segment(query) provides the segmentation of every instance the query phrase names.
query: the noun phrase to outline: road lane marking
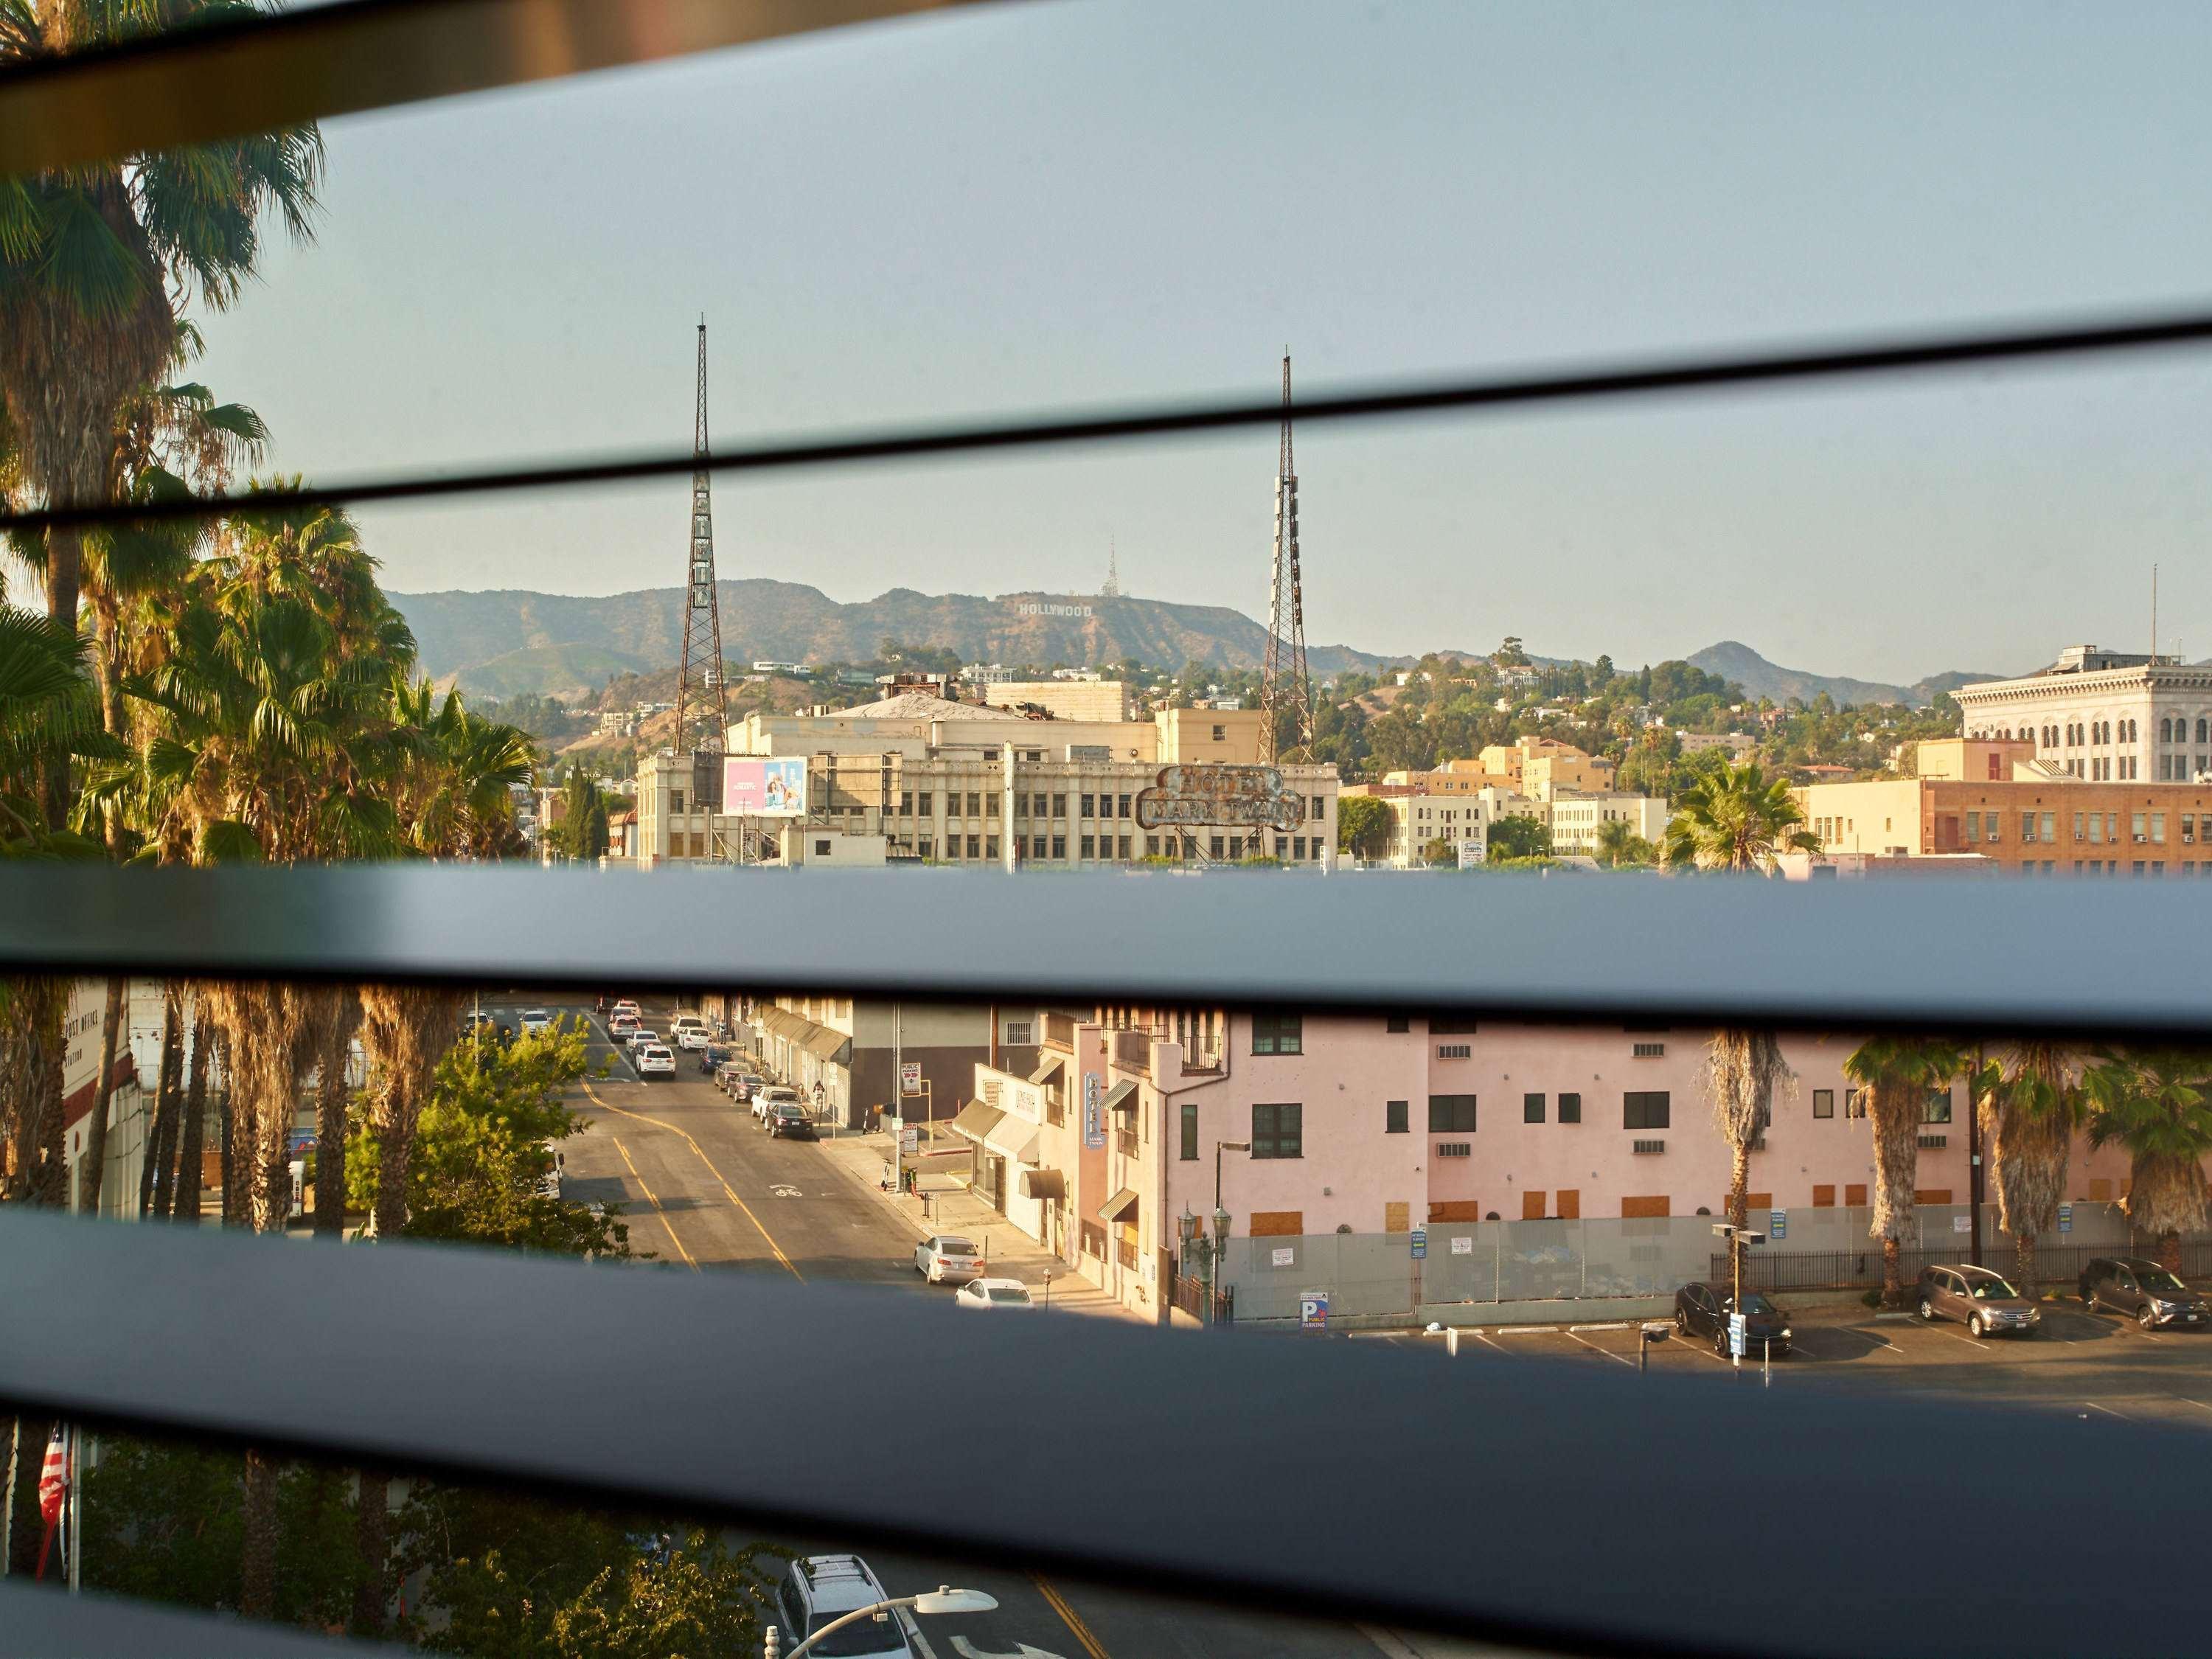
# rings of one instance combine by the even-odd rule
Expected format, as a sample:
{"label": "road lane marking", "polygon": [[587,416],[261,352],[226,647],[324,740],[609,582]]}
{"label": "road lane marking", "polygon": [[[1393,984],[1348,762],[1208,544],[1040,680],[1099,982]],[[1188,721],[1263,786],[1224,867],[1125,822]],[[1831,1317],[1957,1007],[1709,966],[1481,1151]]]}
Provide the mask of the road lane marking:
{"label": "road lane marking", "polygon": [[2111,1409],[2094,1401],[2081,1402],[2093,1409],[2101,1412],[2119,1420],[2130,1420],[2123,1414]]}
{"label": "road lane marking", "polygon": [[2209,1411],[2212,1411],[2212,1404],[2186,1396],[2172,1396],[2182,1403],[2190,1404]]}
{"label": "road lane marking", "polygon": [[1634,1369],[1633,1363],[1624,1356],[1613,1352],[1601,1346],[1588,1340],[1571,1328],[1568,1333],[1571,1338],[1594,1352]]}
{"label": "road lane marking", "polygon": [[1052,1585],[1041,1576],[1032,1575],[1033,1583],[1092,1659],[1110,1659],[1105,1650],[1081,1618]]}
{"label": "road lane marking", "polygon": [[621,1156],[666,1230],[671,1241],[687,1264],[696,1272],[699,1271],[698,1266],[678,1237],[667,1215],[657,1198],[645,1182],[634,1162],[618,1138],[611,1137]]}
{"label": "road lane marking", "polygon": [[581,1084],[586,1097],[602,1108],[668,1131],[680,1136],[715,1176],[729,1200],[750,1220],[780,1264],[795,1278],[804,1283],[804,1277],[748,1205],[736,1194],[719,1169],[688,1133],[671,1123],[608,1103],[594,1091],[587,1079]]}
{"label": "road lane marking", "polygon": [[[951,1639],[952,1650],[964,1659],[1060,1659],[1060,1656],[1052,1654],[1024,1642],[1018,1642],[1016,1650],[1005,1653],[988,1653],[977,1648],[964,1636],[956,1635]],[[913,1638],[918,1644],[922,1639],[917,1629]]]}

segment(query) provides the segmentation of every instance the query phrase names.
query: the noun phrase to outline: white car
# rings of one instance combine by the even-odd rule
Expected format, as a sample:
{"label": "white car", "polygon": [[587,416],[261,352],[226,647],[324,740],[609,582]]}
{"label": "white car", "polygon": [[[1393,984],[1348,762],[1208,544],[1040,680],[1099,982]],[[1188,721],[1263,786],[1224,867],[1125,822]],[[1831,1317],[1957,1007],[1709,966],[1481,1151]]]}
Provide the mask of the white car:
{"label": "white car", "polygon": [[633,1019],[641,1018],[641,1011],[639,1004],[635,1000],[623,999],[615,1004],[611,1012],[613,1018],[619,1018],[626,1016]]}
{"label": "white car", "polygon": [[709,1046],[711,1039],[707,1029],[702,1025],[679,1025],[675,1030],[674,1035],[677,1046],[687,1051],[700,1051]]}
{"label": "white car", "polygon": [[979,1278],[964,1284],[955,1296],[956,1305],[965,1308],[1032,1308],[1035,1304],[1028,1289],[1018,1280],[1003,1278]]}
{"label": "white car", "polygon": [[751,1095],[750,1108],[754,1118],[764,1127],[771,1121],[775,1109],[780,1104],[802,1104],[802,1100],[798,1090],[784,1085],[777,1085],[765,1088],[756,1088]]}
{"label": "white car", "polygon": [[635,1068],[641,1078],[653,1075],[673,1076],[677,1068],[674,1053],[664,1045],[656,1042],[644,1045],[635,1052]]}
{"label": "white car", "polygon": [[538,1008],[523,1011],[520,1019],[520,1029],[525,1036],[537,1036],[544,1034],[551,1027],[552,1020],[546,1010]]}
{"label": "white car", "polygon": [[925,1240],[915,1250],[915,1265],[928,1282],[968,1281],[982,1277],[987,1267],[978,1246],[973,1241],[960,1236],[937,1236]]}
{"label": "white car", "polygon": [[707,1029],[707,1024],[702,1016],[695,1013],[679,1012],[672,1017],[672,1026],[679,1032],[686,1027],[696,1027],[703,1030]]}
{"label": "white car", "polygon": [[623,1039],[631,1051],[633,1056],[644,1047],[659,1043],[662,1040],[658,1033],[650,1028],[641,1024],[626,1034]]}

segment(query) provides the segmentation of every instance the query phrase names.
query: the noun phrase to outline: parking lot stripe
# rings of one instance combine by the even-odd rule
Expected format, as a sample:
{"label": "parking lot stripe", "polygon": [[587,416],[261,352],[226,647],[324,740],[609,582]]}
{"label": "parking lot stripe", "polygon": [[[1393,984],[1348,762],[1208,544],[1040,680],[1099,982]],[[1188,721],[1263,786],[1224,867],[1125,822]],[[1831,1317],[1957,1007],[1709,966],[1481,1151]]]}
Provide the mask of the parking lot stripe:
{"label": "parking lot stripe", "polygon": [[646,1183],[627,1150],[618,1138],[612,1138],[617,1149],[668,1233],[670,1240],[686,1263],[695,1273],[699,1271],[698,1264],[690,1254],[676,1234],[669,1218],[655,1195]]}
{"label": "parking lot stripe", "polygon": [[1496,1327],[1496,1334],[1501,1335],[1513,1334],[1558,1334],[1559,1328],[1553,1325],[1520,1325],[1504,1326]]}
{"label": "parking lot stripe", "polygon": [[1574,1325],[1567,1328],[1569,1334],[1580,1332],[1620,1330],[1630,1328],[1630,1322],[1626,1321],[1616,1321],[1608,1322]]}
{"label": "parking lot stripe", "polygon": [[[1570,1328],[1568,1334],[1571,1339],[1594,1352],[1634,1369],[1633,1363],[1624,1356],[1611,1352],[1577,1334],[1577,1328]],[[1620,1328],[1616,1327],[1597,1328]]]}
{"label": "parking lot stripe", "polygon": [[2177,1400],[2208,1411],[2212,1411],[2212,1404],[2186,1396],[2172,1396]]}
{"label": "parking lot stripe", "polygon": [[2084,1401],[2083,1403],[2092,1409],[2099,1411],[2123,1421],[2130,1420],[2123,1414],[2111,1409],[2094,1401]]}

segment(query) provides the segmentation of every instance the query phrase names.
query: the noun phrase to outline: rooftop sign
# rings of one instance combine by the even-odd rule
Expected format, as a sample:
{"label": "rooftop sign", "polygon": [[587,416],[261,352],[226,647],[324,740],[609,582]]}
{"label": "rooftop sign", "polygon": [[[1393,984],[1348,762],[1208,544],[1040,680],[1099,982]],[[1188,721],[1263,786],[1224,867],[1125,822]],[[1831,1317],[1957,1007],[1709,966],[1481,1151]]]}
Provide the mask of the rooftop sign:
{"label": "rooftop sign", "polygon": [[1155,787],[1139,792],[1135,805],[1137,819],[1142,828],[1238,826],[1291,830],[1304,821],[1304,801],[1300,795],[1285,792],[1279,770],[1269,767],[1218,764],[1170,766],[1158,772]]}

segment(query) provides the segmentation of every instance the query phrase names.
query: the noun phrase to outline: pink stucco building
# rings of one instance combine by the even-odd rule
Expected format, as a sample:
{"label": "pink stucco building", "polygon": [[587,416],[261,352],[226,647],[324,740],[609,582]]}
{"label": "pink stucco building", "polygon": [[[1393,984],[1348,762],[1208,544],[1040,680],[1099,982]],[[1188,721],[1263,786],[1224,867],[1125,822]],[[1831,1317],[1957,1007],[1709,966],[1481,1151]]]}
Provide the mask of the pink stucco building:
{"label": "pink stucco building", "polygon": [[[1709,1030],[1650,1025],[1550,1026],[1423,1013],[1352,1015],[1109,1007],[1090,1016],[1044,1013],[1041,1063],[1027,1074],[978,1066],[975,1101],[955,1124],[975,1146],[976,1184],[1022,1229],[1128,1306],[1158,1316],[1184,1210],[1203,1218],[1214,1210],[1216,1171],[1233,1237],[1405,1233],[1415,1226],[1547,1218],[1639,1218],[1724,1212],[1729,1152],[1713,1126],[1705,1078]],[[1796,1077],[1778,1093],[1771,1121],[1751,1161],[1751,1207],[1814,1211],[1863,1206],[1873,1179],[1869,1133],[1841,1066],[1859,1039],[1835,1034],[1788,1036],[1783,1050]],[[1926,1206],[1966,1203],[1968,1195],[1967,1089],[1931,1099],[1922,1135],[1917,1200]],[[2124,1193],[2129,1158],[2117,1146],[2093,1154],[2083,1143],[2074,1156],[2069,1191],[2081,1204],[2108,1204]]]}

